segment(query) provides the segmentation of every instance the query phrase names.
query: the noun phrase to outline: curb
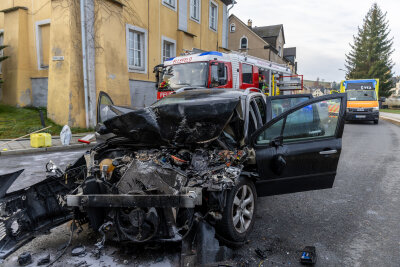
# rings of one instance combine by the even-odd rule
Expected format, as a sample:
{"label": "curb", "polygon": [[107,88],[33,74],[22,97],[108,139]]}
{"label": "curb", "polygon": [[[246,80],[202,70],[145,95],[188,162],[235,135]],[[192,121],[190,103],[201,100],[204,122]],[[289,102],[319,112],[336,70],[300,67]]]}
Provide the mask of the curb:
{"label": "curb", "polygon": [[400,126],[400,120],[397,120],[392,118],[381,116],[379,117],[384,120],[389,122],[398,126]]}
{"label": "curb", "polygon": [[[89,132],[87,133],[83,133],[73,134],[70,136],[75,137],[83,137],[90,134],[93,134],[93,132]],[[60,139],[60,136],[58,135],[52,135],[52,139]],[[22,141],[26,141],[31,139],[28,136],[27,138],[22,138],[18,140]],[[0,139],[0,141],[5,142],[14,140],[12,139]]]}
{"label": "curb", "polygon": [[61,151],[78,149],[83,148],[90,148],[96,145],[98,143],[94,142],[93,142],[89,144],[74,144],[67,146],[59,146],[49,147],[37,148],[21,149],[6,151],[0,151],[0,156],[18,155],[29,154],[39,153],[48,152],[54,152]]}

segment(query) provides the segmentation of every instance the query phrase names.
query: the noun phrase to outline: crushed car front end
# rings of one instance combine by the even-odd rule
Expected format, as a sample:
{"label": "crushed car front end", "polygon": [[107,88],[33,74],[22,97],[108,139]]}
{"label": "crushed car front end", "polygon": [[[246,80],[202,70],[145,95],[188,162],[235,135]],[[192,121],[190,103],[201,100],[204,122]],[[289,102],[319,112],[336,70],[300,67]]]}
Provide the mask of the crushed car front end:
{"label": "crushed car front end", "polygon": [[[105,228],[112,230],[114,238],[119,241],[128,241],[138,243],[150,241],[176,242],[184,239],[190,232],[196,220],[200,218],[215,226],[222,217],[226,204],[227,193],[238,184],[249,154],[243,140],[243,120],[240,93],[204,90],[204,95],[198,92],[185,92],[176,97],[165,98],[149,108],[132,111],[112,117],[105,121],[103,131],[114,136],[84,154],[80,159],[62,171],[50,162],[47,167],[48,177],[41,182],[25,189],[10,193],[3,192],[0,202],[1,213],[0,222],[0,258],[4,258],[38,234],[44,232],[73,218],[82,224],[88,222],[93,230],[102,232]],[[10,182],[4,186],[6,192]],[[20,174],[14,174],[13,179]]]}

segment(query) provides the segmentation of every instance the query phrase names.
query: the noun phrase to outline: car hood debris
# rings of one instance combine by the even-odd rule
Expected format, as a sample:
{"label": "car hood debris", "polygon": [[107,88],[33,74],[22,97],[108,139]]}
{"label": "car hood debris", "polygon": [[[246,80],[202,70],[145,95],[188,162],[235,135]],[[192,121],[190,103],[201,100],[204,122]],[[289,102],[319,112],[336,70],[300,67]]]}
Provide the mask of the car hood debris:
{"label": "car hood debris", "polygon": [[126,137],[140,144],[153,145],[184,145],[209,142],[216,139],[220,134],[233,115],[235,109],[238,104],[238,100],[222,98],[217,98],[212,101],[208,99],[199,99],[195,104],[182,102],[162,105],[155,105],[142,109],[129,112],[115,117],[105,121],[104,123],[108,130],[117,135]]}

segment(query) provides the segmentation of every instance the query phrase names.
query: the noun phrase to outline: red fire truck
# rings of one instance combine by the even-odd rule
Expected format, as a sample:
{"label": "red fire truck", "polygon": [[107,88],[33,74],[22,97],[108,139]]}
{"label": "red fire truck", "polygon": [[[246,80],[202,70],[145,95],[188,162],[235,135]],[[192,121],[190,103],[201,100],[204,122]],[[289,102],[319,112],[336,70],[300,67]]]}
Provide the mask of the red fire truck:
{"label": "red fire truck", "polygon": [[179,89],[191,87],[198,88],[224,88],[239,89],[256,88],[261,89],[269,95],[277,95],[279,91],[285,91],[302,90],[303,86],[303,79],[302,75],[293,75],[288,66],[283,65],[236,52],[226,53],[212,51],[207,52],[186,55],[168,59],[162,64],[155,67],[155,71],[157,80],[157,99],[164,97]]}

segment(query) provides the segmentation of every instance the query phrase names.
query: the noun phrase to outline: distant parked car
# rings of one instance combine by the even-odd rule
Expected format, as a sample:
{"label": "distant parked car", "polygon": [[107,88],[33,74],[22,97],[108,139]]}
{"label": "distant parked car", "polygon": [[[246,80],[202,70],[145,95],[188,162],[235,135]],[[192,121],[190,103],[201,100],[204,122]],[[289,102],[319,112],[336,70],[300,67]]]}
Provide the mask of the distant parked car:
{"label": "distant parked car", "polygon": [[387,106],[389,108],[400,108],[400,95],[396,96],[392,96],[386,99],[385,104],[384,102],[384,106]]}

